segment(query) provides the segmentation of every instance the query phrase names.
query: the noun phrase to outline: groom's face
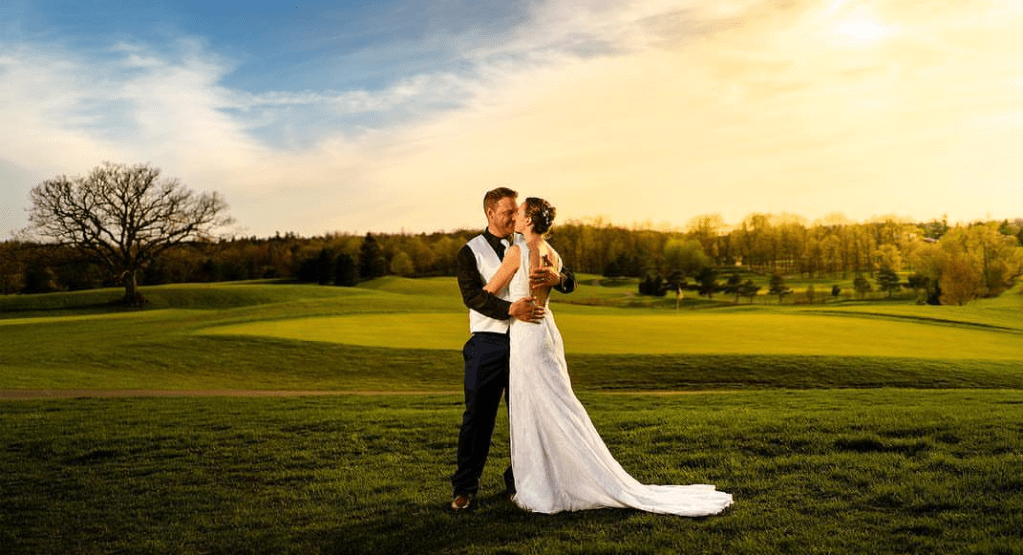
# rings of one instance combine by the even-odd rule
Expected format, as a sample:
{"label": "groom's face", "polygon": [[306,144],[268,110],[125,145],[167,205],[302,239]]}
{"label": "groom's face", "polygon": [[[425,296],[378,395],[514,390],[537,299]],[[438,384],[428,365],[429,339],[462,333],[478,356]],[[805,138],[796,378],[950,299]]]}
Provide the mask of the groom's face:
{"label": "groom's face", "polygon": [[497,202],[493,207],[487,211],[487,215],[490,232],[499,237],[505,237],[511,235],[514,230],[514,217],[517,206],[514,197],[504,197]]}

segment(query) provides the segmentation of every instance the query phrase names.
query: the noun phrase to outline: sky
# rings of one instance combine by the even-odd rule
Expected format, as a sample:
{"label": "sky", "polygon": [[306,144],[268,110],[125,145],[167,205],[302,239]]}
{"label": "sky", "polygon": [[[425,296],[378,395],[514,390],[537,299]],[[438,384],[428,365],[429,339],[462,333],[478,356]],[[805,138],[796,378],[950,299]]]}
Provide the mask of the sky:
{"label": "sky", "polygon": [[151,164],[196,192],[217,191],[227,199],[237,235],[442,231],[485,226],[481,200],[486,190],[503,185],[553,202],[561,220],[597,218],[622,225],[683,229],[696,215],[717,214],[732,225],[752,213],[790,213],[812,221],[838,212],[857,222],[888,214],[924,222],[946,216],[950,222],[1023,217],[1023,2],[1015,0],[605,0],[268,1],[229,2],[4,0],[0,13],[0,241],[27,225],[30,188],[57,175],[80,176],[104,162]]}

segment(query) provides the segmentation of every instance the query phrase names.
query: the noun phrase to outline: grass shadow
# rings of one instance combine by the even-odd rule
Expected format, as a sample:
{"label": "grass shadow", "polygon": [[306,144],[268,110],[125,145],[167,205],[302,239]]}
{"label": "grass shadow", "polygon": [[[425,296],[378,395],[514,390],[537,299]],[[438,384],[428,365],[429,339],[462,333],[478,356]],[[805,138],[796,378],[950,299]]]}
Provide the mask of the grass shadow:
{"label": "grass shadow", "polygon": [[521,547],[530,546],[526,551],[532,552],[550,549],[560,552],[598,553],[619,551],[600,548],[599,542],[583,544],[565,541],[567,536],[574,536],[582,529],[618,530],[639,525],[644,513],[631,510],[609,509],[559,513],[552,515],[533,513],[521,510],[502,494],[480,498],[476,510],[455,513],[448,508],[447,500],[409,507],[376,508],[366,518],[355,519],[318,540],[323,554],[464,553],[516,553],[525,551],[508,549],[512,544]]}

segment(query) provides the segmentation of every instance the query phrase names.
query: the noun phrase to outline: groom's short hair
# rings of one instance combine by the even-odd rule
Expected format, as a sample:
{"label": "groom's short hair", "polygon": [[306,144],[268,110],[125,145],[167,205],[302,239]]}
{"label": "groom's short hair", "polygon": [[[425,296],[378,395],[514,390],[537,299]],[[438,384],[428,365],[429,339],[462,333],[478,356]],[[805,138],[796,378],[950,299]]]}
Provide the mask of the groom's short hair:
{"label": "groom's short hair", "polygon": [[510,197],[516,199],[519,194],[515,191],[506,187],[498,187],[487,192],[484,197],[483,205],[485,213],[495,206],[500,200],[506,197]]}

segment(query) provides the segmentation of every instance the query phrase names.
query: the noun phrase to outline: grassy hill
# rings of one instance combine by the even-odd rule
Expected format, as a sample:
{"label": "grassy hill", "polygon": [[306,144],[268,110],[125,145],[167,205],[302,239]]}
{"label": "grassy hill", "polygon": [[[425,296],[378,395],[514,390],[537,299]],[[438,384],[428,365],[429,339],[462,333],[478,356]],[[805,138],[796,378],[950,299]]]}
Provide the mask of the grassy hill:
{"label": "grassy hill", "polygon": [[[389,277],[348,288],[266,282],[170,285],[142,289],[151,302],[145,309],[124,309],[107,304],[120,294],[115,290],[0,297],[0,388],[116,388],[405,389],[456,390],[461,346],[467,336],[467,319],[452,278],[408,279]],[[1013,293],[959,307],[936,307],[880,301],[803,305],[713,303],[714,309],[624,308],[613,303],[628,302],[633,289],[582,275],[580,289],[569,296],[555,295],[557,301],[589,296],[606,300],[600,307],[556,302],[551,306],[565,339],[574,383],[584,388],[857,387],[888,385],[928,387],[1015,387],[1023,385],[1023,374],[1016,369],[1023,353],[1023,296]]]}
{"label": "grassy hill", "polygon": [[383,553],[731,553],[1015,553],[1023,543],[1023,485],[1018,468],[1023,444],[1022,297],[1016,292],[962,307],[921,307],[905,302],[861,301],[808,305],[690,300],[677,312],[673,302],[633,298],[634,284],[585,280],[571,300],[552,305],[566,341],[573,383],[608,447],[627,471],[645,483],[711,483],[733,495],[736,503],[720,516],[694,520],[617,509],[540,516],[518,510],[502,496],[501,471],[508,463],[507,413],[501,411],[477,511],[458,515],[446,510],[462,403],[461,388],[461,344],[467,335],[465,314],[453,278],[414,280],[387,278],[348,288],[261,282],[143,288],[151,303],[142,310],[110,306],[120,290],[0,298],[0,388],[375,390],[433,392],[425,395],[352,395],[288,398],[137,398],[0,401],[0,553]]}

